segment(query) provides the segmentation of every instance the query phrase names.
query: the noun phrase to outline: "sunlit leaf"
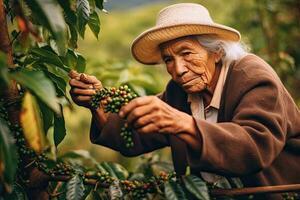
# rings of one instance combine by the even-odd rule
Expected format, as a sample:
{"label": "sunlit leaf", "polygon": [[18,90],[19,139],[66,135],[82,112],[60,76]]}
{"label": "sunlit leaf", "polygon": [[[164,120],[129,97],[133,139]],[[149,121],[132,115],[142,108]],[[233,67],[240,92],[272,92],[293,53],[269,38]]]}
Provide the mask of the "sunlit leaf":
{"label": "sunlit leaf", "polygon": [[69,71],[68,67],[65,66],[60,58],[49,46],[45,46],[45,47],[38,48],[34,48],[30,51],[32,52],[34,56],[36,56],[39,61],[42,61],[42,63],[50,63],[66,71]]}
{"label": "sunlit leaf", "polygon": [[0,116],[0,179],[5,181],[8,184],[12,184],[14,180],[17,166],[17,154],[16,149],[12,135],[7,125],[4,120]]}
{"label": "sunlit leaf", "polygon": [[60,112],[58,101],[57,97],[56,96],[55,88],[52,82],[48,79],[45,76],[42,71],[31,71],[23,69],[23,70],[16,71],[11,73],[11,77],[21,84],[22,85],[29,89],[40,99],[48,106],[54,111],[59,114]]}
{"label": "sunlit leaf", "polygon": [[179,184],[175,182],[166,182],[164,186],[165,186],[164,192],[165,194],[166,199],[169,200],[187,200],[187,198],[183,190]]}
{"label": "sunlit leaf", "polygon": [[184,177],[183,178],[183,182],[187,190],[197,197],[197,199],[204,200],[208,200],[210,199],[207,186],[205,182],[198,177],[194,175],[189,175]]}
{"label": "sunlit leaf", "polygon": [[61,111],[62,114],[60,116],[54,115],[54,143],[56,147],[60,144],[65,137],[66,135],[65,122],[64,118],[63,111]]}
{"label": "sunlit leaf", "polygon": [[79,175],[75,175],[74,177],[69,180],[67,184],[67,188],[66,199],[69,200],[81,200],[84,194],[84,188],[83,181],[80,177]]}
{"label": "sunlit leaf", "polygon": [[82,38],[84,38],[85,27],[89,19],[90,15],[90,6],[88,0],[77,0],[77,24],[79,32]]}
{"label": "sunlit leaf", "polygon": [[100,22],[99,17],[96,11],[95,11],[91,13],[90,16],[88,23],[89,26],[96,38],[98,39],[98,37],[100,30]]}
{"label": "sunlit leaf", "polygon": [[29,8],[33,11],[32,13],[35,17],[36,20],[41,24],[48,28],[51,32],[56,41],[60,55],[62,55],[65,53],[66,41],[66,30],[65,21],[63,17],[62,9],[61,8],[55,0],[25,0]]}
{"label": "sunlit leaf", "polygon": [[23,128],[24,136],[26,140],[29,145],[35,152],[40,153],[47,147],[47,140],[44,133],[42,126],[41,117],[39,109],[34,96],[32,95],[28,92],[26,92],[24,97],[21,111],[20,116],[20,120],[22,128]]}

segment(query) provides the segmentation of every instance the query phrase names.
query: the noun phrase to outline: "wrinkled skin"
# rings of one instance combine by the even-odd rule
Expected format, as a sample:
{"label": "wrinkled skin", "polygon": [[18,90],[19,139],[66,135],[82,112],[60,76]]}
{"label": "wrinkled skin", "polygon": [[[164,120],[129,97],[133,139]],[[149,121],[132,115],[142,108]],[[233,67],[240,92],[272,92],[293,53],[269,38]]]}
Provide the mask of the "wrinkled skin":
{"label": "wrinkled skin", "polygon": [[194,38],[185,37],[174,40],[168,42],[161,45],[161,53],[163,61],[165,62],[168,73],[172,76],[172,79],[180,85],[188,93],[198,93],[202,91],[208,87],[212,80],[216,68],[215,63],[220,59],[219,55],[209,52],[200,45],[198,41]]}

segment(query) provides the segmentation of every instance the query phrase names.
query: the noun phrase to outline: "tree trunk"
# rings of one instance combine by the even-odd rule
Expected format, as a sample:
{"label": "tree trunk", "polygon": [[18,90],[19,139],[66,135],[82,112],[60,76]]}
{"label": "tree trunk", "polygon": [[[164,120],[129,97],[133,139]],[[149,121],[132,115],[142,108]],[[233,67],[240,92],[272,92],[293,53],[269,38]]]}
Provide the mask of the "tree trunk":
{"label": "tree trunk", "polygon": [[[13,79],[7,86],[0,86],[0,98],[3,98],[5,102],[9,105],[7,108],[8,116],[10,123],[15,124],[19,124],[20,104],[16,104],[19,98],[19,92],[17,84]],[[49,199],[49,196],[46,189],[47,189],[48,181],[44,181],[42,184],[40,177],[44,174],[35,168],[29,169],[20,169],[23,170],[28,170],[27,172],[29,176],[29,184],[27,189],[26,187],[27,196],[28,194],[29,199],[38,200],[44,200]],[[0,0],[0,25],[1,29],[0,34],[0,51],[4,52],[6,56],[6,61],[8,68],[12,69],[15,67],[13,61],[13,51],[11,42],[9,36],[7,22],[5,9],[4,5],[3,0]],[[36,182],[38,178],[41,184],[32,186],[31,182]]]}

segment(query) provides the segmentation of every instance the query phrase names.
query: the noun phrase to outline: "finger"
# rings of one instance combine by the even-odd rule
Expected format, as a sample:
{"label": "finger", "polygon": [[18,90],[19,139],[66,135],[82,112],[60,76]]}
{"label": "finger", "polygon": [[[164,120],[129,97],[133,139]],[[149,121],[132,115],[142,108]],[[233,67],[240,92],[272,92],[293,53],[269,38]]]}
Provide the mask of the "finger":
{"label": "finger", "polygon": [[73,88],[70,90],[70,94],[75,95],[90,96],[94,95],[95,93],[96,95],[96,91],[93,89],[85,89]]}
{"label": "finger", "polygon": [[76,102],[82,103],[86,102],[87,103],[91,102],[91,97],[89,96],[73,96],[73,100]]}
{"label": "finger", "polygon": [[81,81],[75,79],[71,79],[69,82],[69,83],[72,87],[76,87],[84,89],[92,89],[94,88],[92,84],[87,84]]}
{"label": "finger", "polygon": [[134,109],[141,106],[148,104],[152,101],[152,98],[149,96],[144,96],[142,97],[138,97],[129,102],[128,104],[122,107],[119,113],[119,116],[123,118],[124,118]]}
{"label": "finger", "polygon": [[98,85],[102,83],[94,76],[89,75],[85,74],[81,74],[80,76],[80,80],[88,84],[98,84]]}
{"label": "finger", "polygon": [[149,124],[138,129],[135,130],[140,134],[144,134],[155,133],[159,132],[159,128],[154,124],[150,123],[152,124]]}
{"label": "finger", "polygon": [[68,74],[70,78],[79,80],[80,78],[80,73],[79,73],[76,71],[72,69],[71,71],[70,69],[70,72]]}
{"label": "finger", "polygon": [[149,124],[154,122],[155,121],[155,117],[154,116],[150,114],[147,114],[139,118],[134,122],[133,127],[136,129],[138,129]]}
{"label": "finger", "polygon": [[137,120],[142,117],[146,115],[149,115],[152,111],[153,113],[153,107],[149,105],[144,105],[133,109],[132,111],[128,113],[127,118],[126,118],[128,123],[131,124],[132,124]]}

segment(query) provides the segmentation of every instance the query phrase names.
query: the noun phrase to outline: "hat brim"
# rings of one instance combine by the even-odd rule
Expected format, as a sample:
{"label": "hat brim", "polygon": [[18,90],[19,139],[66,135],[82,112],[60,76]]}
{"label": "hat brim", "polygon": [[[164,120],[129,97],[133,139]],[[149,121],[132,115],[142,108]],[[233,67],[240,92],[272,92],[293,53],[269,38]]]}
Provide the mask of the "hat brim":
{"label": "hat brim", "polygon": [[239,41],[241,36],[239,32],[232,28],[219,24],[215,23],[213,24],[178,24],[169,26],[159,27],[155,27],[148,30],[142,33],[134,40],[132,44],[131,49],[132,54],[136,60],[144,64],[148,65],[152,65],[162,63],[160,52],[159,45],[165,42],[178,38],[190,35],[196,35],[211,34],[215,35],[221,39],[233,41]]}

